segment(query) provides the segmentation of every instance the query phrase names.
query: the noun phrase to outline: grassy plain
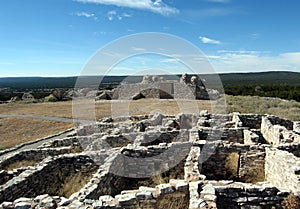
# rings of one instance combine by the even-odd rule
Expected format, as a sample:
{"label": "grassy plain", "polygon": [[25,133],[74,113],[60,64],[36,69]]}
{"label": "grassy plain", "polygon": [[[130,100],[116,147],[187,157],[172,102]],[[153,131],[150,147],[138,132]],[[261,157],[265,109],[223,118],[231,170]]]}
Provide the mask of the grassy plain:
{"label": "grassy plain", "polygon": [[[167,114],[176,114],[180,112],[190,112],[192,113],[207,109],[211,112],[220,113],[228,113],[232,112],[251,113],[272,114],[284,118],[292,120],[300,120],[300,104],[299,102],[276,99],[271,99],[259,97],[241,96],[226,96],[226,106],[221,105],[221,101],[192,101],[194,102],[185,101],[145,99],[134,101],[128,101],[124,103],[117,101],[101,101],[96,103],[92,108],[88,108],[84,102],[76,103],[80,110],[77,116],[82,119],[90,119],[89,115],[94,114],[97,119],[104,117],[120,115],[126,112],[130,115],[137,115],[149,113],[160,112]],[[73,123],[60,122],[28,118],[14,117],[8,118],[0,118],[0,149],[11,147],[18,144],[48,136],[65,130],[69,128],[73,127]],[[47,103],[38,103],[28,104],[20,103],[0,104],[0,114],[15,114],[45,116],[53,116],[63,118],[72,118],[72,101],[67,102]]]}

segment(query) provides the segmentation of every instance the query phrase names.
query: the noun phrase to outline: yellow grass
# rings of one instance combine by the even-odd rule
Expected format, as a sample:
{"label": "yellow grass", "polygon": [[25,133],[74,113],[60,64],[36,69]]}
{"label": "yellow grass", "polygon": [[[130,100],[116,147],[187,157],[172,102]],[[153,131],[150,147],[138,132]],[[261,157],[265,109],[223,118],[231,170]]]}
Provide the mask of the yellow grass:
{"label": "yellow grass", "polygon": [[73,193],[77,192],[86,184],[87,184],[92,177],[92,174],[84,174],[80,172],[77,173],[67,178],[62,186],[59,191],[59,195],[62,196],[69,198]]}
{"label": "yellow grass", "polygon": [[156,208],[173,209],[185,209],[189,207],[189,198],[183,193],[176,192],[178,193],[168,194],[164,195],[162,198],[158,199],[156,204]]}
{"label": "yellow grass", "polygon": [[23,161],[19,161],[11,164],[3,168],[0,169],[7,170],[12,170],[18,168],[30,166],[36,165],[34,164],[38,162],[39,161],[29,160],[21,160]]}
{"label": "yellow grass", "polygon": [[298,121],[300,120],[300,103],[295,101],[287,101],[276,99],[278,100],[269,100],[265,98],[261,97],[241,96],[226,96],[227,104],[227,112],[234,112],[249,113],[270,114],[274,115],[291,120]]}
{"label": "yellow grass", "polygon": [[58,117],[71,118],[72,116],[72,103],[73,102],[69,101],[67,102],[47,103],[18,103],[0,104],[0,114],[24,114],[31,115],[50,116],[54,116]]}
{"label": "yellow grass", "polygon": [[31,141],[61,132],[74,126],[72,123],[67,123],[52,121],[35,119],[27,118],[0,118],[0,149],[11,147],[26,142]]}
{"label": "yellow grass", "polygon": [[235,152],[233,152],[229,154],[226,158],[225,166],[226,170],[226,172],[228,176],[229,179],[233,179],[238,178],[239,161],[239,153]]}
{"label": "yellow grass", "polygon": [[[127,112],[127,115],[138,115],[159,112],[166,114],[175,114],[183,112],[188,113],[196,113],[202,110],[209,110],[210,112],[219,113],[231,112],[273,114],[283,118],[294,120],[300,120],[300,103],[294,101],[268,100],[259,97],[231,96],[226,96],[226,100],[227,106],[223,106],[221,101],[186,101],[147,99],[143,99],[135,101],[126,101],[121,102],[117,100],[107,101],[100,101],[88,108],[85,102],[77,103],[79,111],[78,117],[81,119],[98,119],[103,117],[123,115]],[[24,142],[33,140],[63,131],[73,126],[74,124],[33,119],[17,118],[2,118],[0,121],[0,149],[11,147]],[[0,114],[18,114],[46,116],[52,116],[66,118],[72,118],[72,100],[67,102],[47,103],[22,103],[0,104]],[[89,115],[93,115],[94,112],[95,118],[90,118]]]}

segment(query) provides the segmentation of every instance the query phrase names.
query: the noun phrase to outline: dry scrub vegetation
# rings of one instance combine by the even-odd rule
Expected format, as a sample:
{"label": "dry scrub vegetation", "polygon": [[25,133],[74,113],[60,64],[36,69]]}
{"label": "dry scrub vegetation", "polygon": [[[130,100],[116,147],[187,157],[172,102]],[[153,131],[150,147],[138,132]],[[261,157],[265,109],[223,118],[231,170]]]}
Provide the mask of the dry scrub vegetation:
{"label": "dry scrub vegetation", "polygon": [[292,100],[291,101],[278,99],[270,99],[262,97],[252,96],[226,96],[227,110],[228,113],[233,112],[250,113],[269,114],[274,115],[291,120],[298,121],[300,120],[300,103]]}
{"label": "dry scrub vegetation", "polygon": [[41,138],[61,132],[72,127],[74,124],[54,121],[43,120],[27,118],[0,118],[0,149],[3,149],[15,146],[16,145]]}
{"label": "dry scrub vegetation", "polygon": [[[137,115],[151,113],[159,111],[166,114],[176,114],[182,111],[182,106],[186,112],[193,112],[207,109],[211,112],[219,113],[232,112],[251,113],[272,114],[284,118],[292,120],[300,120],[300,103],[295,101],[288,101],[277,99],[269,99],[260,97],[240,96],[226,96],[226,101],[227,107],[221,106],[219,101],[197,101],[198,106],[198,110],[195,110],[193,105],[188,101],[163,100],[151,99],[145,99],[134,101],[128,101],[124,106],[118,101],[100,101],[96,103],[95,108],[96,119],[104,117],[111,116],[112,109],[116,113],[123,113],[127,111],[130,115]],[[0,149],[11,147],[24,142],[33,140],[63,131],[73,126],[74,124],[58,122],[33,119],[19,118],[0,118]],[[28,115],[51,116],[66,118],[72,118],[72,101],[67,102],[45,103],[36,103],[28,104],[20,103],[0,104],[0,114],[23,114]],[[79,117],[86,120],[88,113],[92,113],[95,109],[88,109],[83,101],[81,107],[79,103],[81,115]]]}
{"label": "dry scrub vegetation", "polygon": [[295,196],[294,194],[290,194],[283,202],[282,205],[283,209],[299,209],[300,206],[299,201],[300,203],[299,198],[300,197]]}
{"label": "dry scrub vegetation", "polygon": [[22,160],[20,161],[15,162],[11,164],[10,164],[7,166],[3,168],[0,167],[0,169],[5,170],[12,170],[18,168],[30,166],[34,166],[38,161],[32,160]]}
{"label": "dry scrub vegetation", "polygon": [[228,179],[237,179],[238,177],[239,161],[239,153],[235,152],[231,152],[226,158],[225,164],[226,174],[228,177]]}
{"label": "dry scrub vegetation", "polygon": [[80,172],[79,172],[75,174],[71,176],[70,176],[66,179],[65,180],[62,186],[59,190],[58,192],[60,196],[63,196],[68,198],[74,193],[79,191],[84,185],[88,183],[93,176],[92,174],[88,174]]}

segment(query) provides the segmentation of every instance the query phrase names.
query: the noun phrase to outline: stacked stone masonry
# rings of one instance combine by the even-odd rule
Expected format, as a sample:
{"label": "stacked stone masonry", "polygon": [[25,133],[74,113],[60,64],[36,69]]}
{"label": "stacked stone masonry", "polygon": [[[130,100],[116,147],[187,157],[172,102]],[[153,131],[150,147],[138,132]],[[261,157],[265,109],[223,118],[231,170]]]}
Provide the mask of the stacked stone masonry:
{"label": "stacked stone masonry", "polygon": [[[188,208],[192,209],[201,208],[281,208],[282,203],[289,194],[300,195],[300,146],[299,123],[268,115],[246,114],[233,113],[229,114],[210,114],[206,111],[196,114],[163,115],[158,113],[150,115],[114,118],[104,118],[92,125],[87,125],[79,127],[75,136],[49,141],[35,149],[15,151],[10,154],[0,153],[0,208],[6,209],[11,208],[21,209],[32,208],[45,208],[50,209],[61,208],[148,208]],[[75,186],[78,182],[67,182],[74,176],[80,174],[90,177],[83,185],[67,196],[62,195],[61,190],[68,183]],[[28,166],[26,162],[34,162]]]}

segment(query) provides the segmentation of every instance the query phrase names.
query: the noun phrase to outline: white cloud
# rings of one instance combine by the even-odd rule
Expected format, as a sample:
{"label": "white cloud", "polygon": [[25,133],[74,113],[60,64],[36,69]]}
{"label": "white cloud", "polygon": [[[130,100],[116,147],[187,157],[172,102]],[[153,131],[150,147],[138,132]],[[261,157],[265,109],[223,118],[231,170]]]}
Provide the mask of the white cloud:
{"label": "white cloud", "polygon": [[272,56],[268,54],[260,53],[251,53],[251,50],[250,53],[225,53],[217,55],[213,55],[209,56],[211,62],[217,72],[248,72],[269,71],[293,71],[300,72],[300,52],[284,53],[276,56]]}
{"label": "white cloud", "polygon": [[135,47],[130,48],[134,51],[145,51],[145,49],[143,48]]}
{"label": "white cloud", "polygon": [[171,7],[166,4],[161,0],[157,0],[153,2],[152,0],[77,0],[78,2],[89,3],[102,4],[109,5],[113,5],[121,7],[126,7],[136,9],[146,10],[164,15],[170,15],[179,13],[179,10],[173,7]]}
{"label": "white cloud", "polygon": [[111,21],[115,19],[116,17],[118,20],[122,20],[123,18],[127,18],[132,17],[132,15],[127,13],[117,14],[119,13],[115,10],[112,10],[108,12],[107,15],[108,19]]}
{"label": "white cloud", "polygon": [[96,14],[84,12],[78,12],[73,14],[73,15],[80,17],[92,18],[96,19],[98,18],[94,15]]}
{"label": "white cloud", "polygon": [[108,20],[109,19],[111,22],[117,14],[118,13],[114,10],[110,11],[107,13]]}
{"label": "white cloud", "polygon": [[229,54],[227,53],[240,54],[266,54],[271,52],[269,51],[262,51],[246,50],[219,50],[218,53],[225,53]]}
{"label": "white cloud", "polygon": [[198,38],[200,39],[202,43],[209,44],[216,44],[217,45],[222,43],[218,40],[211,39],[207,37],[201,36]]}
{"label": "white cloud", "polygon": [[162,60],[161,59],[161,63],[177,63],[180,61],[178,59],[174,58],[167,58]]}
{"label": "white cloud", "polygon": [[122,13],[123,18],[124,17],[128,17],[126,18],[132,17],[132,14],[124,13]]}

